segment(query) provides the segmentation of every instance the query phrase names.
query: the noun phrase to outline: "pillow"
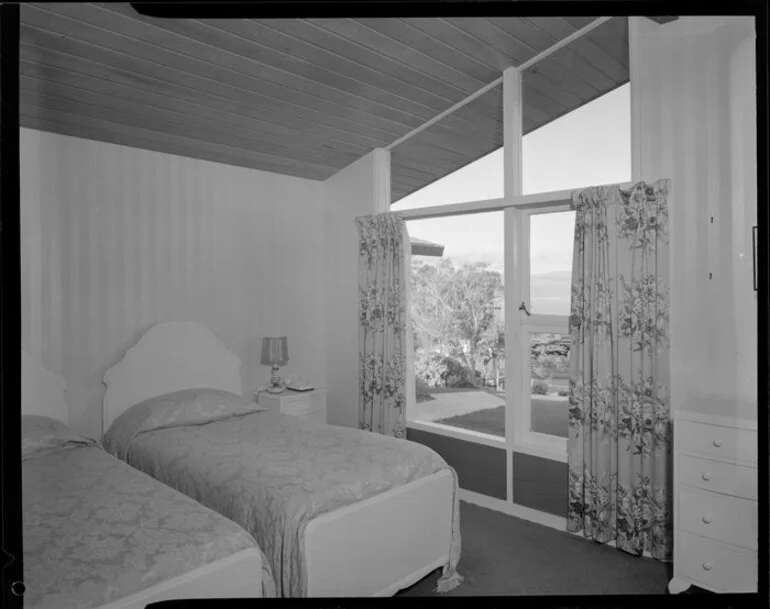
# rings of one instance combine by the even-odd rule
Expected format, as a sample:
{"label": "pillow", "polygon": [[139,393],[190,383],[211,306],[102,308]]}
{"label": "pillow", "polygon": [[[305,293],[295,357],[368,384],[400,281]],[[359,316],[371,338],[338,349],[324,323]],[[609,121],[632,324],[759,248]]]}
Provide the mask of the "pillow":
{"label": "pillow", "polygon": [[95,446],[99,446],[98,441],[74,432],[63,423],[51,417],[36,415],[22,415],[21,428],[21,438],[22,460],[44,452],[69,445],[76,444]]}
{"label": "pillow", "polygon": [[224,390],[204,388],[196,388],[178,391],[153,398],[138,405],[139,409],[150,413],[141,425],[137,433],[154,430],[191,425],[198,425],[267,410],[252,401],[239,395]]}

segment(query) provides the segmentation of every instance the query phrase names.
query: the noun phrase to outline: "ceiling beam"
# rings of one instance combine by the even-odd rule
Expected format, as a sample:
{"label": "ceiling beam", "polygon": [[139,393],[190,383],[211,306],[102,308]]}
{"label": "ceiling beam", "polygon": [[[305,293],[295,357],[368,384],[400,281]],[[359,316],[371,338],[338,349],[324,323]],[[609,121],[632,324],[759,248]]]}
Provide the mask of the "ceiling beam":
{"label": "ceiling beam", "polygon": [[[390,150],[444,118],[482,95],[503,82],[503,77],[501,76],[467,97],[406,134],[385,147],[386,150]],[[602,17],[595,20],[586,26],[574,32],[519,66],[512,66],[521,71],[533,65],[573,41],[588,33],[597,27],[610,20],[612,17]]]}
{"label": "ceiling beam", "polygon": [[517,67],[518,70],[523,71],[575,40],[583,36],[611,19],[611,17],[603,17],[595,20],[586,26],[574,32],[524,63]]}
{"label": "ceiling beam", "polygon": [[390,150],[411,137],[424,130],[435,123],[476,99],[502,82],[502,76],[493,81],[434,117],[408,133],[386,146],[385,149]]}

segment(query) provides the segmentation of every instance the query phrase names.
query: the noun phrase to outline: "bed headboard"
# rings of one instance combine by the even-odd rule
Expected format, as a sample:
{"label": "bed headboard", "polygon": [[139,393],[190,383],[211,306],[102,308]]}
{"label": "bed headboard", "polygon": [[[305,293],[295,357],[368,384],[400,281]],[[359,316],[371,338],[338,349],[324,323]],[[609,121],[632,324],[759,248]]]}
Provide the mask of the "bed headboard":
{"label": "bed headboard", "polygon": [[62,377],[44,368],[38,360],[26,351],[22,350],[22,414],[48,416],[68,424],[68,407],[65,399],[66,383]]}
{"label": "bed headboard", "polygon": [[134,346],[128,349],[123,359],[105,373],[104,382],[106,389],[103,400],[103,431],[108,430],[113,421],[128,408],[133,405],[154,397],[181,390],[202,387],[225,390],[241,395],[240,358],[235,355],[204,326],[190,321],[172,321],[159,323],[150,328]]}

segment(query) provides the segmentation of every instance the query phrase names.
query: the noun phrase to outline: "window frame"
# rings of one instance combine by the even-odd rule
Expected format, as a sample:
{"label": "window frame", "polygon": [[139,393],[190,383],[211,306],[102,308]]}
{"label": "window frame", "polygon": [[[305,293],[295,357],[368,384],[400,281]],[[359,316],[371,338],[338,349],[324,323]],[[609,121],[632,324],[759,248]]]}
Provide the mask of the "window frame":
{"label": "window frame", "polygon": [[[527,352],[528,342],[522,334],[530,328],[541,328],[553,333],[568,333],[568,316],[548,315],[533,315],[529,317],[517,310],[521,301],[529,302],[529,217],[534,214],[567,211],[571,209],[571,189],[513,196],[509,198],[454,204],[396,212],[405,220],[426,219],[495,211],[504,211],[504,253],[506,345],[512,345],[518,341],[518,349],[506,347],[506,387],[518,386],[522,391],[506,392],[506,436],[503,445],[510,450],[566,463],[566,439],[528,431],[532,415],[524,412],[529,406],[529,397],[522,395],[530,385],[524,383],[523,365],[529,366],[529,355],[522,361]],[[483,444],[496,445],[502,441],[499,437],[457,428],[449,432],[444,425],[421,421],[411,422],[407,420],[407,427]],[[414,363],[412,349],[412,327],[408,324],[407,374],[414,379]],[[407,393],[407,409],[413,408],[417,402],[413,391]],[[616,184],[623,188],[629,188],[633,183],[629,181]],[[410,253],[410,243],[405,241],[406,254]]]}
{"label": "window frame", "polygon": [[[566,209],[570,207],[573,191],[580,187],[523,194],[522,140],[523,136],[521,66],[506,68],[503,72],[503,109],[504,195],[501,199],[471,201],[423,208],[392,210],[406,219],[418,219],[463,214],[476,211],[504,211],[504,269],[506,334],[506,383],[512,387],[514,373],[521,377],[521,350],[507,347],[515,340],[525,349],[529,342],[512,336],[511,329],[518,327],[519,334],[525,327],[522,323],[512,324],[511,320],[519,320],[522,314],[517,311],[522,288],[511,283],[516,276],[514,263],[521,264],[521,257],[517,255],[516,236],[521,234],[521,215],[528,210],[552,208]],[[547,459],[553,462],[568,462],[566,439],[564,448],[544,445],[553,437],[540,434],[515,437],[516,422],[522,417],[515,407],[523,408],[524,399],[512,397],[515,392],[507,391],[505,414],[505,439],[492,436],[485,437],[460,428],[440,429],[445,426],[416,423],[406,425],[428,432],[471,442],[504,448],[506,463],[506,504],[516,503],[513,485],[513,459],[515,451]],[[635,62],[631,61],[630,87],[631,121],[631,175],[629,181],[604,185],[627,189],[639,178],[638,108],[634,74]],[[629,18],[629,51],[632,61],[638,19]],[[407,352],[408,375],[414,379],[414,363],[411,348]],[[416,396],[413,390],[407,397],[407,409],[415,404]],[[537,316],[531,322],[550,322]],[[407,330],[411,335],[411,322]],[[517,386],[522,387],[520,377]],[[532,422],[527,421],[527,430]]]}
{"label": "window frame", "polygon": [[[506,391],[504,437],[430,421],[409,421],[408,412],[416,406],[416,385],[414,367],[414,340],[411,319],[411,291],[407,288],[407,352],[406,356],[407,376],[406,384],[407,388],[405,422],[406,427],[435,434],[494,447],[505,448],[509,447],[508,397]],[[481,213],[502,212],[504,217],[508,206],[503,206],[505,199],[472,201],[470,205],[481,204],[479,208],[472,208],[467,211],[468,202],[459,203],[413,211],[427,211],[426,215],[414,213],[414,217],[404,217],[407,223],[411,220],[437,219],[460,215],[469,215]],[[411,272],[411,240],[405,240],[404,247],[407,273]],[[504,223],[504,286],[505,282],[507,263],[505,251],[508,247],[507,227]],[[504,308],[508,300],[507,293],[504,288]],[[507,324],[506,320],[506,346],[507,344]]]}
{"label": "window frame", "polygon": [[[504,211],[504,263],[506,350],[506,387],[519,388],[512,391],[506,390],[505,436],[501,437],[426,421],[407,421],[407,427],[482,444],[504,447],[510,450],[566,463],[567,454],[566,439],[530,431],[531,427],[531,407],[529,395],[529,332],[544,331],[566,334],[568,329],[568,316],[540,315],[527,316],[518,310],[520,301],[529,302],[530,273],[529,254],[529,218],[535,214],[570,211],[571,190],[515,196],[512,203],[507,199],[479,202],[475,205],[464,203],[412,211],[408,214],[400,212],[406,221],[499,211]],[[410,387],[414,388],[414,367],[412,326],[408,323],[407,373]],[[407,412],[416,406],[416,397],[413,390],[407,393]],[[410,242],[405,244],[409,261]]]}
{"label": "window frame", "polygon": [[[549,329],[564,328],[562,316],[536,316],[526,321],[521,319],[525,314],[518,309],[521,302],[529,299],[529,227],[524,231],[523,222],[532,212],[567,211],[571,206],[572,192],[577,188],[522,194],[522,169],[521,72],[515,68],[508,68],[503,72],[504,188],[505,196],[499,199],[489,199],[394,211],[405,220],[427,219],[478,212],[504,211],[504,262],[506,353],[506,387],[520,387],[522,391],[506,391],[505,410],[505,438],[503,444],[509,466],[514,452],[524,453],[560,462],[567,462],[567,448],[565,439],[529,431],[531,423],[531,413],[529,399],[529,330],[536,322]],[[479,433],[455,428],[450,434],[443,425],[426,422],[409,423],[407,417],[407,427],[419,428],[437,434],[479,443],[499,443],[496,436],[479,437]],[[410,341],[407,356],[408,375],[414,377],[414,362]],[[407,394],[407,409],[413,408],[417,402],[413,390]],[[507,476],[507,501],[513,501],[512,478]],[[629,188],[633,181],[605,185]],[[632,158],[634,153],[634,123],[632,119]],[[527,383],[523,383],[525,364]],[[526,280],[526,292],[520,283]],[[411,324],[407,324],[408,331],[411,335]],[[525,251],[527,263],[523,265]],[[522,394],[526,386],[527,396]],[[632,180],[637,176],[632,172]]]}
{"label": "window frame", "polygon": [[[516,397],[512,405],[515,413],[513,440],[514,451],[542,456],[554,460],[566,462],[567,452],[567,439],[537,432],[531,431],[532,413],[530,382],[530,334],[541,332],[546,333],[569,334],[569,315],[526,314],[521,312],[514,323],[520,323],[519,336],[520,362]],[[517,278],[521,286],[521,299],[526,305],[528,310],[532,310],[530,289],[531,281],[530,247],[531,241],[531,217],[537,215],[570,211],[571,207],[567,202],[553,205],[521,210],[521,224],[520,237],[514,245],[516,249],[516,259],[521,262],[517,271]]]}

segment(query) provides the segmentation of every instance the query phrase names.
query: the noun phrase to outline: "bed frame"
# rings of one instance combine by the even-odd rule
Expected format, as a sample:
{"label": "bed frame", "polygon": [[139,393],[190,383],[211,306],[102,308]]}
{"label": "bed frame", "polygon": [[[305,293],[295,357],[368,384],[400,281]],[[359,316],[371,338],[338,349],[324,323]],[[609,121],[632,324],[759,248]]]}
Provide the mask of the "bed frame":
{"label": "bed frame", "polygon": [[[308,524],[304,536],[308,596],[389,596],[411,585],[448,562],[451,540],[454,487],[454,478],[448,469],[376,496],[317,517]],[[123,359],[105,373],[104,418],[105,429],[130,406],[153,397],[189,388],[208,387],[243,395],[240,373],[240,360],[206,328],[194,322],[173,321],[156,324],[128,351]]]}
{"label": "bed frame", "polygon": [[[257,598],[263,596],[260,576],[262,569],[261,553],[256,548],[249,548],[189,572],[159,583],[140,591],[102,606],[100,609],[144,609],[149,603],[163,600],[205,598]],[[63,378],[47,370],[29,353],[22,351],[22,414],[49,416],[68,424],[68,408],[65,399],[66,383]]]}

